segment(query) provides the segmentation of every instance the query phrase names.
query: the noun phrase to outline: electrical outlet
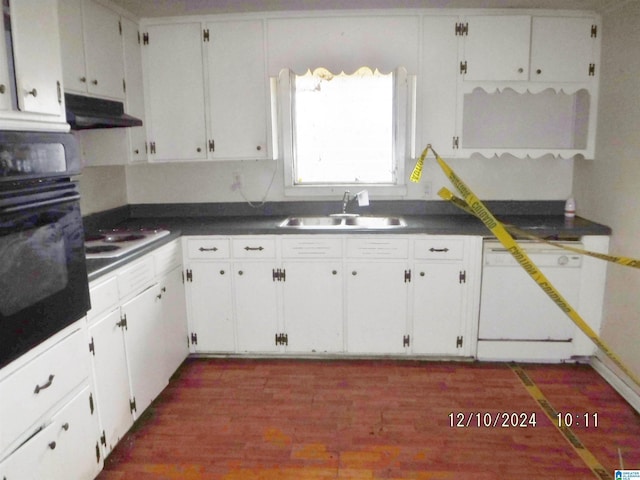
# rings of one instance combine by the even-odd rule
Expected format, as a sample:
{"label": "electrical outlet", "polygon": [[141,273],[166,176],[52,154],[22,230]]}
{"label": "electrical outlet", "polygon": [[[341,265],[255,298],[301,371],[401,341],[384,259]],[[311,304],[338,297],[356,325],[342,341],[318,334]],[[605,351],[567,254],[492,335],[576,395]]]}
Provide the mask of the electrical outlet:
{"label": "electrical outlet", "polygon": [[242,188],[242,175],[240,172],[236,171],[232,173],[233,182],[230,189],[234,191]]}
{"label": "electrical outlet", "polygon": [[424,196],[427,198],[431,198],[432,194],[432,183],[429,181],[424,181],[423,184],[424,192]]}

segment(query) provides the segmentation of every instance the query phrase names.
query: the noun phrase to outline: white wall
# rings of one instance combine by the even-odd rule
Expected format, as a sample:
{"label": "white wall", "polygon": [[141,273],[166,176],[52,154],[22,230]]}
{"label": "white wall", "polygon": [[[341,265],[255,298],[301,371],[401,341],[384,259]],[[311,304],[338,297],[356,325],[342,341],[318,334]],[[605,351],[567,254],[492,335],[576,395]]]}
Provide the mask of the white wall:
{"label": "white wall", "polygon": [[127,204],[126,176],[125,167],[121,166],[111,166],[107,167],[85,167],[79,179],[81,198],[81,210],[83,215],[86,215],[122,206]]}
{"label": "white wall", "polygon": [[[613,230],[610,250],[617,254],[640,258],[640,146],[640,51],[637,47],[640,43],[640,2],[618,2],[618,7],[603,13],[603,34],[600,97],[596,158],[594,162],[578,161],[575,168],[575,181],[578,214],[609,225]],[[610,264],[608,271],[602,337],[636,374],[640,375],[640,278],[640,270]]]}
{"label": "white wall", "polygon": [[[306,200],[303,197],[284,197],[282,163],[274,161],[244,161],[234,162],[139,165],[127,167],[127,196],[129,203],[204,202],[234,202],[243,201],[242,192],[250,201],[261,201],[265,196],[268,201]],[[560,160],[548,157],[536,159],[518,159],[510,157],[485,159],[479,156],[469,159],[453,159],[449,163],[481,199],[490,200],[555,200],[567,198],[571,193],[573,178],[573,160]],[[409,183],[408,194],[401,199],[438,199],[437,192],[442,186],[451,187],[450,183],[445,177],[431,155],[425,165],[420,184]],[[241,174],[243,186],[241,190],[233,188],[235,172]],[[330,199],[341,198],[344,189],[338,187]],[[411,160],[406,167],[406,177],[410,175],[414,164]],[[273,185],[268,188],[275,170]],[[320,200],[324,197],[314,197],[307,199]]]}

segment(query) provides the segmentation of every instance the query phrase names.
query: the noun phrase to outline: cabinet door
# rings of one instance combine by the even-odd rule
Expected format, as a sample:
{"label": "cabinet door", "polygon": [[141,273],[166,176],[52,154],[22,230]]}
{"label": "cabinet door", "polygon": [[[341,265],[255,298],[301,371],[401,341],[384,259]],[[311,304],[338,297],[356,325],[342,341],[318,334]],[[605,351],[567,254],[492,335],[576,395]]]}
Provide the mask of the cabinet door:
{"label": "cabinet door", "polygon": [[530,44],[531,20],[529,16],[476,16],[468,18],[468,34],[464,38],[464,59],[467,63],[467,71],[463,79],[469,81],[504,81],[527,80],[528,76]]}
{"label": "cabinet door", "polygon": [[11,83],[11,76],[9,68],[5,35],[0,35],[0,111],[5,111],[12,110]]}
{"label": "cabinet door", "polygon": [[185,293],[182,277],[182,267],[180,266],[168,273],[160,282],[161,288],[162,312],[165,340],[165,359],[166,371],[165,375],[167,379],[174,373],[188,355],[189,351]]}
{"label": "cabinet door", "polygon": [[325,262],[288,262],[283,265],[286,277],[283,286],[283,294],[284,330],[288,336],[287,352],[319,353],[324,352],[339,352],[343,350],[343,274],[341,261]]}
{"label": "cabinet door", "polygon": [[210,157],[218,159],[255,159],[267,157],[267,94],[268,80],[265,74],[265,54],[263,36],[263,24],[261,20],[239,21],[213,22],[206,25],[211,39],[206,47],[208,60],[209,85],[210,139],[214,142]]}
{"label": "cabinet door", "polygon": [[416,265],[412,276],[414,284],[413,307],[413,330],[411,338],[412,352],[417,354],[440,355],[461,355],[461,350],[458,346],[458,337],[463,335],[463,299],[464,285],[460,281],[460,272],[465,269],[457,263],[423,263]]}
{"label": "cabinet door", "polygon": [[93,480],[101,468],[103,457],[97,455],[98,436],[97,417],[91,410],[90,397],[91,393],[88,385],[55,415],[52,422],[33,436],[0,465],[0,470],[3,480],[39,480],[43,479],[54,480]]}
{"label": "cabinet door", "polygon": [[234,286],[238,350],[242,352],[273,352],[279,349],[275,342],[275,336],[278,331],[277,296],[277,283],[274,279],[274,263],[249,262],[234,263]]}
{"label": "cabinet door", "polygon": [[594,78],[594,74],[590,76],[590,65],[593,61],[596,39],[592,34],[592,27],[595,23],[593,18],[549,17],[533,17],[532,22],[531,71],[531,79],[535,81],[564,82],[587,82]]}
{"label": "cabinet door", "polygon": [[235,341],[233,311],[233,293],[231,279],[232,275],[231,264],[227,262],[195,262],[186,268],[191,271],[191,281],[187,281],[186,288],[188,297],[191,331],[198,343],[192,341],[192,348],[197,352],[235,352]]}
{"label": "cabinet door", "polygon": [[93,346],[92,360],[97,401],[97,406],[101,426],[106,442],[103,446],[104,456],[108,455],[128,430],[133,423],[133,418],[129,403],[132,397],[130,390],[123,332],[120,309],[116,309],[91,325],[88,330]]}
{"label": "cabinet door", "polygon": [[18,107],[21,111],[59,116],[65,115],[62,105],[62,71],[57,6],[57,0],[21,0],[11,2],[11,20],[16,82]]}
{"label": "cabinet door", "polygon": [[85,45],[83,27],[83,0],[58,0],[60,33],[64,86],[65,91],[73,92],[82,94],[87,92],[87,83],[85,53]]}
{"label": "cabinet door", "polygon": [[408,294],[407,285],[404,280],[404,273],[407,268],[405,262],[349,262],[347,266],[347,284],[346,291],[347,313],[347,352],[352,353],[401,353],[405,351],[403,339],[407,332],[406,326]]}
{"label": "cabinet door", "polygon": [[143,58],[145,73],[147,109],[148,138],[151,143],[149,160],[156,161],[205,159],[207,154],[206,145],[204,86],[202,44],[202,35],[200,23],[182,23],[178,24],[149,26],[146,33],[147,43],[143,49]]}
{"label": "cabinet door", "polygon": [[120,19],[119,15],[93,0],[85,0],[83,9],[84,17],[84,24],[87,80],[88,84],[88,92],[98,96],[124,100],[124,70],[122,40],[120,29]]}
{"label": "cabinet door", "polygon": [[165,343],[161,313],[161,301],[160,290],[157,285],[150,288],[122,306],[122,312],[126,317],[125,342],[131,389],[135,402],[135,415],[137,419],[163,389],[167,383],[163,366]]}
{"label": "cabinet door", "polygon": [[458,17],[425,16],[423,20],[423,40],[422,59],[427,73],[421,76],[420,83],[422,87],[419,91],[421,96],[420,103],[422,123],[420,127],[422,140],[417,153],[421,152],[430,143],[442,157],[449,157],[455,155],[453,139],[457,135],[456,128],[457,83],[453,80],[459,75],[458,52],[458,39],[453,34]]}
{"label": "cabinet door", "polygon": [[[125,18],[121,18],[124,53],[124,75],[126,87],[126,109],[127,113],[137,118],[142,119],[144,124],[145,109],[141,51],[139,26],[134,22]],[[129,157],[132,163],[147,161],[147,153],[146,125],[139,127],[133,127],[126,129],[130,140],[129,151]]]}

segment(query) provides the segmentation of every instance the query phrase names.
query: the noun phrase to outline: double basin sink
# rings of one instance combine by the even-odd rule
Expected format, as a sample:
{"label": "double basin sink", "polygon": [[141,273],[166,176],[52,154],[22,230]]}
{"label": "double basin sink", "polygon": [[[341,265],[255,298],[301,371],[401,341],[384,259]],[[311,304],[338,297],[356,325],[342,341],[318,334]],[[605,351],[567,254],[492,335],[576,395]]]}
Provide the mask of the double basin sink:
{"label": "double basin sink", "polygon": [[394,216],[368,216],[346,215],[336,214],[338,215],[320,216],[290,216],[277,226],[284,228],[303,229],[351,230],[354,229],[388,229],[401,228],[406,226],[406,222],[403,218]]}

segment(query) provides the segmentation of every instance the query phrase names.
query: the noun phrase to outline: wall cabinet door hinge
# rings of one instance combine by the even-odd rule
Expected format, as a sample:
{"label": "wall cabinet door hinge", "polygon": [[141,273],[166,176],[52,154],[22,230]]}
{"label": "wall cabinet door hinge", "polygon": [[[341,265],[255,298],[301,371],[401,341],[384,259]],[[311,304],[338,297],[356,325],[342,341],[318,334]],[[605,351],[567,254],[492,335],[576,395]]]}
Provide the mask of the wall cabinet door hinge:
{"label": "wall cabinet door hinge", "polygon": [[126,330],[128,329],[127,326],[127,317],[125,313],[123,316],[122,314],[120,321],[116,323],[116,327],[117,326]]}
{"label": "wall cabinet door hinge", "polygon": [[467,62],[466,60],[460,62],[460,74],[464,74],[463,75],[467,73]]}
{"label": "wall cabinet door hinge", "polygon": [[452,148],[454,149],[458,149],[459,147],[459,138],[458,136],[454,136],[453,138],[452,136]]}
{"label": "wall cabinet door hinge", "polygon": [[92,416],[94,412],[94,402],[92,393],[90,393],[89,398],[89,402],[90,412]]}
{"label": "wall cabinet door hinge", "polygon": [[106,438],[106,434],[104,430],[103,430],[102,434],[100,438],[100,443],[104,445],[105,446],[107,445]]}
{"label": "wall cabinet door hinge", "polygon": [[130,408],[130,412],[132,413],[135,411],[137,411],[136,404],[136,402],[135,397],[129,402]]}
{"label": "wall cabinet door hinge", "polygon": [[466,270],[464,270],[459,272],[459,283],[461,284],[466,283]]}
{"label": "wall cabinet door hinge", "polygon": [[149,43],[149,34],[148,32],[144,32],[142,35],[142,44],[144,45],[148,45]]}
{"label": "wall cabinet door hinge", "polygon": [[61,106],[62,102],[62,91],[61,82],[59,81],[56,82],[57,86],[57,94],[58,102]]}
{"label": "wall cabinet door hinge", "polygon": [[208,141],[208,144],[209,152],[215,152],[215,140],[212,139]]}
{"label": "wall cabinet door hinge", "polygon": [[100,459],[101,457],[99,444],[100,443],[96,442],[96,461],[99,465],[100,461]]}
{"label": "wall cabinet door hinge", "polygon": [[191,338],[191,344],[193,345],[197,345],[198,343],[198,338],[197,333],[191,333],[190,340]]}
{"label": "wall cabinet door hinge", "polygon": [[288,344],[288,334],[284,333],[276,333],[275,336],[275,344],[276,346],[283,345],[287,346]]}
{"label": "wall cabinet door hinge", "polygon": [[281,269],[277,268],[279,269],[272,269],[272,278],[274,282],[276,281],[285,282],[286,280],[286,269]]}
{"label": "wall cabinet door hinge", "polygon": [[122,80],[123,92],[126,93],[126,82],[124,78]]}
{"label": "wall cabinet door hinge", "polygon": [[455,26],[455,35],[457,36],[461,36],[468,35],[468,22],[466,23],[456,23]]}
{"label": "wall cabinet door hinge", "polygon": [[463,336],[458,336],[456,340],[456,348],[462,348],[463,344]]}
{"label": "wall cabinet door hinge", "polygon": [[403,347],[409,347],[410,345],[410,335],[407,335],[403,336]]}
{"label": "wall cabinet door hinge", "polygon": [[191,269],[187,269],[186,272],[186,281],[189,282],[193,282],[193,273]]}
{"label": "wall cabinet door hinge", "polygon": [[209,29],[204,29],[203,32],[203,42],[209,42],[210,40],[210,34]]}
{"label": "wall cabinet door hinge", "polygon": [[118,22],[118,25],[119,35],[122,36],[122,23],[120,19]]}
{"label": "wall cabinet door hinge", "polygon": [[149,153],[151,154],[155,154],[156,152],[156,146],[155,142],[150,142],[149,145]]}
{"label": "wall cabinet door hinge", "polygon": [[595,65],[594,63],[590,63],[589,66],[588,75],[591,76],[595,76]]}
{"label": "wall cabinet door hinge", "polygon": [[597,38],[597,34],[598,28],[595,24],[591,26],[591,37],[593,38]]}
{"label": "wall cabinet door hinge", "polygon": [[90,353],[92,353],[94,357],[95,355],[95,346],[93,337],[91,337],[91,340],[89,344],[89,349]]}
{"label": "wall cabinet door hinge", "polygon": [[411,273],[411,269],[404,271],[404,283],[410,283],[412,274]]}

